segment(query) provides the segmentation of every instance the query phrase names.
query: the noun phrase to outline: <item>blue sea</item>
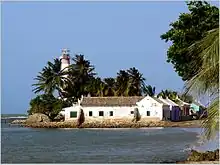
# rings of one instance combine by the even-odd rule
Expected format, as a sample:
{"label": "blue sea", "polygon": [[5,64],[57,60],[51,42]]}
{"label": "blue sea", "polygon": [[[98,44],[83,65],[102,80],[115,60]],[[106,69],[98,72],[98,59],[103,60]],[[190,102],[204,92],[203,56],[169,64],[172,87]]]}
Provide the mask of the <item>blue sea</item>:
{"label": "blue sea", "polygon": [[187,157],[191,149],[195,149],[203,151],[208,150],[212,150],[219,148],[218,139],[203,143],[200,139],[201,128],[151,128],[129,129],[43,129],[39,128],[37,129],[20,127],[16,125],[11,125],[6,122],[1,122],[1,162],[4,163],[164,163],[164,162],[168,163],[185,160]]}

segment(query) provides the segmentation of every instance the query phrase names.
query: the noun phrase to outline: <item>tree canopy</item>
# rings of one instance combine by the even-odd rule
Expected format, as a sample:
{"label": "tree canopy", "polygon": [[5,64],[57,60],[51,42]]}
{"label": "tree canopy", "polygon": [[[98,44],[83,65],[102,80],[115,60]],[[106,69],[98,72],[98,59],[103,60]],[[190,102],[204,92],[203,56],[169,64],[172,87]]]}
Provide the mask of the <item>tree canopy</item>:
{"label": "tree canopy", "polygon": [[28,110],[28,114],[30,115],[36,113],[42,113],[46,115],[52,120],[57,116],[62,109],[63,108],[71,105],[69,104],[68,104],[64,101],[60,99],[56,98],[51,94],[42,94],[37,96],[30,101],[30,109]]}
{"label": "tree canopy", "polygon": [[169,41],[173,44],[169,48],[167,52],[167,62],[172,63],[175,70],[178,74],[184,81],[190,79],[197,74],[202,65],[201,58],[198,54],[198,52],[193,53],[189,54],[188,46],[189,47],[196,42],[202,39],[206,35],[208,31],[219,27],[219,9],[215,6],[210,5],[207,1],[188,1],[187,4],[190,13],[181,13],[177,21],[170,23],[170,30],[165,33],[161,35],[161,39],[167,42]]}
{"label": "tree canopy", "polygon": [[[144,83],[145,79],[138,69],[134,67],[132,67],[126,70],[119,70],[115,77],[107,77],[102,79],[98,77],[94,67],[87,58],[85,59],[84,55],[75,55],[72,59],[72,64],[68,67],[66,69],[60,70],[61,66],[61,63],[59,59],[54,59],[53,62],[47,62],[47,64],[37,76],[34,80],[37,82],[33,84],[34,88],[33,91],[37,94],[41,93],[43,95],[39,95],[30,102],[31,107],[28,114],[35,113],[44,113],[50,117],[52,115],[61,110],[61,108],[54,108],[55,105],[58,105],[63,108],[68,105],[71,106],[75,102],[82,96],[94,96],[98,97],[111,96],[141,96],[143,92]],[[60,97],[59,99],[54,96],[58,92]],[[65,104],[62,103],[65,102]]]}

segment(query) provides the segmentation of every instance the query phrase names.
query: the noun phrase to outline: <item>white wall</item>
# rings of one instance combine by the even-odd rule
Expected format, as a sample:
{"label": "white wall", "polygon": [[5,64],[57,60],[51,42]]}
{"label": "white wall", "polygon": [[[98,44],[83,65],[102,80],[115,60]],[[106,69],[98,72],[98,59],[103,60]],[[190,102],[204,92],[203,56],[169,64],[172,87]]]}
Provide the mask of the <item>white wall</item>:
{"label": "white wall", "polygon": [[[160,120],[164,119],[163,118],[163,105],[152,98],[148,96],[137,103],[137,106],[129,107],[130,106],[125,106],[105,107],[82,107],[78,105],[75,105],[71,107],[65,108],[65,120],[74,120],[78,118],[80,109],[81,108],[83,109],[85,116],[85,118],[96,119],[94,118],[101,119],[106,119],[125,118],[133,118],[134,115],[130,113],[132,112],[130,111],[134,111],[135,108],[138,108],[141,118],[149,118],[149,119],[153,118],[157,118]],[[77,117],[75,118],[70,118],[70,112],[72,111],[77,111]],[[99,111],[104,111],[104,116],[99,116]],[[90,118],[89,114],[89,111],[92,111],[92,115]],[[113,116],[110,116],[110,111],[113,111]],[[150,111],[150,116],[147,116],[147,111]]]}
{"label": "white wall", "polygon": [[[161,121],[163,117],[163,104],[160,103],[155,100],[151,97],[150,96],[146,96],[146,97],[137,103],[138,107],[139,107],[139,111],[142,116],[142,117],[146,118],[150,118],[155,117],[160,119]],[[150,116],[146,116],[147,111],[150,111]]]}
{"label": "white wall", "polygon": [[71,107],[64,108],[65,112],[65,122],[67,120],[76,119],[76,118],[70,118],[70,112],[73,111],[77,111],[77,118],[79,117],[79,114],[81,106],[75,105],[74,105]]}
{"label": "white wall", "polygon": [[[88,107],[75,106],[71,107],[65,108],[65,120],[74,120],[77,118],[70,118],[70,112],[73,111],[77,111],[77,117],[78,119],[79,115],[80,108],[82,108],[84,112],[84,114],[86,118],[97,118],[101,119],[105,118],[105,119],[122,118],[126,117],[129,118],[133,118],[133,114],[131,114],[131,111],[135,111],[134,110],[135,107]],[[104,116],[99,116],[99,111],[104,111]],[[92,116],[89,116],[89,111],[92,111]],[[113,111],[113,116],[110,116],[110,111]]]}
{"label": "white wall", "polygon": [[[134,116],[131,113],[132,110],[133,112],[135,107],[122,107],[118,106],[116,107],[83,107],[84,113],[85,111],[85,116],[89,118],[111,118],[109,119],[113,118],[132,117]],[[104,116],[99,116],[99,111],[104,111]],[[89,116],[89,111],[92,111],[93,112],[92,117]],[[113,111],[113,116],[110,116],[110,111]]]}

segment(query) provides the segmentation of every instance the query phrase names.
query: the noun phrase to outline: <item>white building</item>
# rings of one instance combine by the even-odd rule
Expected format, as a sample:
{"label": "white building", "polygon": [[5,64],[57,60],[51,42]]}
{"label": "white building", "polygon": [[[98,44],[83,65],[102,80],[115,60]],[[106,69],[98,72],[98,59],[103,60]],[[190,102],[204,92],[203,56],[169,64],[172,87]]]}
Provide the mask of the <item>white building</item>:
{"label": "white building", "polygon": [[79,113],[80,109],[82,109],[86,118],[95,119],[107,119],[128,118],[133,118],[134,114],[134,109],[137,107],[142,119],[143,118],[155,120],[162,120],[163,118],[164,110],[166,111],[169,107],[156,98],[153,98],[149,96],[144,97],[140,96],[134,96],[132,97],[85,97],[81,99],[78,104],[76,104],[71,107],[65,108],[65,121],[78,119],[77,118],[79,117]]}
{"label": "white building", "polygon": [[161,97],[157,98],[169,106],[169,112],[167,111],[166,115],[165,115],[167,120],[171,120],[171,112],[174,108],[178,107],[178,104],[177,104],[168,98],[168,97],[165,99],[160,96]]}
{"label": "white building", "polygon": [[[139,102],[137,104],[140,110],[141,111],[149,114],[149,116],[156,117],[160,119],[158,120],[163,120],[166,116],[166,115],[169,111],[169,105],[168,105],[160,100],[156,97],[153,97],[147,96]],[[143,116],[145,117],[144,114]]]}

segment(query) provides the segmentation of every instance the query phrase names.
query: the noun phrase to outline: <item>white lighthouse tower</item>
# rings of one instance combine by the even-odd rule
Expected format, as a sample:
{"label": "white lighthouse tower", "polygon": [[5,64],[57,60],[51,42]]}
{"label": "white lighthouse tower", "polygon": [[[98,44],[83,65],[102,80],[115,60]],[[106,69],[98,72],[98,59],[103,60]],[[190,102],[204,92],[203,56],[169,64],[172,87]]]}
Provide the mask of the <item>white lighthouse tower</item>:
{"label": "white lighthouse tower", "polygon": [[[68,71],[68,67],[70,64],[70,57],[69,52],[71,52],[67,49],[62,49],[62,53],[60,57],[59,58],[61,62],[61,69],[60,67],[61,71]],[[62,89],[65,88],[67,84],[66,85],[65,82],[63,87],[60,87],[62,92],[66,92]],[[69,75],[66,74],[62,75],[62,77],[67,78],[68,76]],[[61,100],[61,97],[60,98]],[[64,99],[65,101],[65,98]]]}
{"label": "white lighthouse tower", "polygon": [[62,49],[62,55],[60,56],[61,64],[61,70],[65,70],[64,71],[68,69],[67,67],[70,65],[70,57],[69,52],[71,52],[67,49]]}

